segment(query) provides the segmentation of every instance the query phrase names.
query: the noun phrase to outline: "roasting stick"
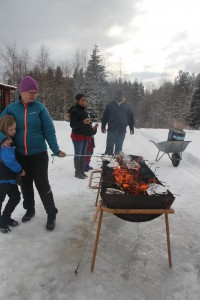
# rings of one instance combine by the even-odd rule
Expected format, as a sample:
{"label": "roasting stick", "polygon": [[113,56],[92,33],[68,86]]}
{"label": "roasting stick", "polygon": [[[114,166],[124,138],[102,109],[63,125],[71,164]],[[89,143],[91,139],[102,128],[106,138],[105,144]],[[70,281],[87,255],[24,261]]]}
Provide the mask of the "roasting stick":
{"label": "roasting stick", "polygon": [[78,270],[83,258],[83,256],[84,256],[87,245],[90,238],[91,233],[94,226],[94,224],[95,224],[99,214],[100,210],[101,206],[100,208],[101,205],[100,205],[96,208],[96,212],[94,216],[93,217],[92,223],[89,231],[88,234],[84,248],[79,261],[77,267],[74,272],[74,275],[77,275],[78,274]]}
{"label": "roasting stick", "polygon": [[89,230],[85,245],[84,246],[80,259],[76,268],[74,272],[74,276],[69,279],[69,283],[71,283],[74,277],[78,275],[78,270],[80,266],[85,253],[86,248],[91,234],[93,227],[98,217],[98,215],[100,211],[100,203],[99,205],[96,209],[96,211],[92,219],[92,222],[90,230]]}
{"label": "roasting stick", "polygon": [[[93,157],[113,157],[113,156],[105,154],[100,154],[98,155],[93,155],[91,156]],[[64,157],[72,156],[72,157],[76,156],[85,157],[92,155],[80,155],[70,154],[66,154]],[[53,157],[55,157],[59,155],[53,154],[50,155]]]}
{"label": "roasting stick", "polygon": [[[91,155],[81,155],[69,154],[65,154],[64,158],[65,157],[76,157],[74,156],[82,157],[86,157],[90,156],[91,158]],[[102,154],[98,155],[92,155],[92,157],[96,157],[101,158],[106,157],[110,158],[108,157],[115,157],[113,156],[109,156],[106,154]],[[54,161],[54,157],[58,157],[59,156],[55,154],[51,154],[52,160],[52,164]]]}

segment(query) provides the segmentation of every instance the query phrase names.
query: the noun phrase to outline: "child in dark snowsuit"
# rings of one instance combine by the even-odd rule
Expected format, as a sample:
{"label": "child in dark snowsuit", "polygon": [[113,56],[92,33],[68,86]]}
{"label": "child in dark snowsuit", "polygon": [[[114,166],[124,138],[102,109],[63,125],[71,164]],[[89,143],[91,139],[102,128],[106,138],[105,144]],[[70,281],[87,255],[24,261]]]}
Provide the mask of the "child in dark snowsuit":
{"label": "child in dark snowsuit", "polygon": [[[0,229],[3,233],[7,233],[11,231],[9,226],[16,227],[19,223],[11,218],[12,213],[20,201],[20,193],[18,189],[17,182],[17,175],[25,176],[25,173],[20,164],[16,161],[15,156],[15,151],[14,147],[12,143],[12,139],[16,132],[16,121],[12,115],[4,115],[0,120],[0,131],[5,134],[4,139],[0,139],[0,200]],[[5,198],[7,194],[9,198],[7,203],[2,214],[1,213],[2,204]]]}
{"label": "child in dark snowsuit", "polygon": [[89,136],[88,141],[88,145],[87,147],[85,160],[84,165],[84,171],[86,172],[92,169],[93,169],[90,165],[91,157],[93,153],[94,150],[93,149],[95,148],[95,144],[94,135],[95,135],[97,131],[98,124],[97,122],[93,128],[91,124],[91,136]]}

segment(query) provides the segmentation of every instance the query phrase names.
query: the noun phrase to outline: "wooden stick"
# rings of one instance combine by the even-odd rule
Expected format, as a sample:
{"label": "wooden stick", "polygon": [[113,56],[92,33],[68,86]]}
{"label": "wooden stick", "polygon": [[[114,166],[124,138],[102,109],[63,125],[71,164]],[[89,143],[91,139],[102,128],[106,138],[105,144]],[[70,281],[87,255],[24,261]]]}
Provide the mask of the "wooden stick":
{"label": "wooden stick", "polygon": [[103,205],[99,204],[96,209],[96,211],[93,217],[93,223],[96,222],[96,221],[98,217],[99,211],[100,213],[101,207]]}
{"label": "wooden stick", "polygon": [[103,175],[101,171],[101,175],[99,183],[99,187],[97,192],[96,203],[95,201],[95,206],[97,206],[98,202],[98,200],[100,192],[102,179],[102,175]]}
{"label": "wooden stick", "polygon": [[96,235],[94,246],[93,250],[93,254],[91,266],[91,272],[93,272],[94,268],[95,261],[97,249],[99,238],[99,237],[101,226],[102,221],[103,213],[102,207],[101,206],[100,212],[98,224]]}
{"label": "wooden stick", "polygon": [[172,263],[171,250],[170,238],[169,227],[168,215],[169,214],[165,213],[165,217],[166,229],[167,242],[168,254],[169,267],[172,267]]}
{"label": "wooden stick", "polygon": [[159,214],[168,213],[172,214],[174,213],[174,209],[142,209],[111,209],[104,206],[103,205],[102,209],[107,212],[109,213],[118,214]]}

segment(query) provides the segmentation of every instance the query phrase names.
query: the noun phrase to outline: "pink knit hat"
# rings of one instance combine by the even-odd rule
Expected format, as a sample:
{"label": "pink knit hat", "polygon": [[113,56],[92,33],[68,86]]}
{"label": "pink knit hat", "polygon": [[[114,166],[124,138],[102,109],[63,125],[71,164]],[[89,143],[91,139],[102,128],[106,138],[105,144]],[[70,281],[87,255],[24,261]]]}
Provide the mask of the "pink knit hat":
{"label": "pink knit hat", "polygon": [[34,90],[38,91],[38,85],[36,81],[30,76],[26,76],[28,77],[23,78],[21,82],[19,87],[20,93],[27,91]]}

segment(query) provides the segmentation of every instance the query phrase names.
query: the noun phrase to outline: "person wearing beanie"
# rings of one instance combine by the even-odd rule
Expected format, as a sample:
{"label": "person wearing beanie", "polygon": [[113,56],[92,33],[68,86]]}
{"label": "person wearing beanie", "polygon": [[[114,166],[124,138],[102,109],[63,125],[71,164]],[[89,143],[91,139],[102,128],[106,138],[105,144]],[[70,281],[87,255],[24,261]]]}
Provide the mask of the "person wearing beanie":
{"label": "person wearing beanie", "polygon": [[[31,76],[27,76],[21,80],[19,87],[20,95],[17,101],[13,102],[4,109],[0,116],[9,115],[13,115],[16,121],[16,134],[13,139],[16,149],[16,158],[25,172],[25,176],[21,177],[21,187],[23,198],[23,206],[26,211],[25,215],[22,218],[22,222],[28,222],[35,216],[35,203],[33,182],[34,182],[40,196],[42,202],[47,214],[46,230],[53,230],[55,226],[56,216],[58,211],[55,205],[53,195],[48,178],[48,160],[47,144],[48,144],[53,153],[59,157],[63,157],[67,154],[60,150],[57,141],[54,124],[46,107],[40,102],[37,99],[39,89],[38,84]],[[3,138],[5,138],[1,132],[0,137],[0,143]]]}
{"label": "person wearing beanie", "polygon": [[30,76],[26,76],[21,82],[19,87],[20,93],[31,91],[33,90],[38,92],[38,85],[36,81]]}
{"label": "person wearing beanie", "polygon": [[106,133],[106,125],[108,125],[107,134],[106,147],[105,154],[109,155],[118,154],[122,151],[123,143],[125,138],[126,132],[126,127],[129,126],[130,130],[130,134],[134,134],[134,119],[132,110],[129,104],[125,100],[122,90],[117,90],[115,94],[114,101],[110,102],[106,107],[103,113],[101,129],[102,133]]}

